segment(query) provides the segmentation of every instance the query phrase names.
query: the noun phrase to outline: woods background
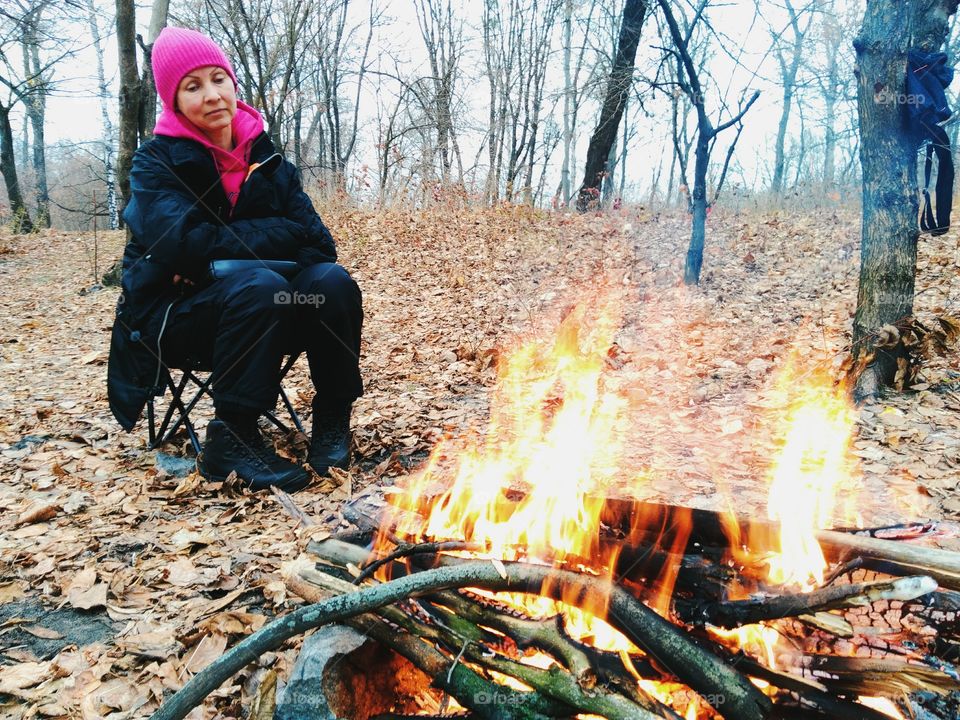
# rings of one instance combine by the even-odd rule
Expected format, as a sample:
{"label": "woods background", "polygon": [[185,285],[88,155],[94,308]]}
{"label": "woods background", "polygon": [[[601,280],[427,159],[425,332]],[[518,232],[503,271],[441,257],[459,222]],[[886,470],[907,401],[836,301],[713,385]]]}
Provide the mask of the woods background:
{"label": "woods background", "polygon": [[[689,1],[658,7],[656,3],[567,0],[485,0],[477,5],[447,0],[243,0],[134,4],[125,0],[3,0],[0,4],[0,154],[4,182],[0,220],[71,229],[117,227],[116,169],[131,141],[120,136],[122,109],[137,111],[120,89],[139,82],[145,107],[139,111],[139,139],[148,138],[157,109],[147,63],[151,40],[165,24],[187,25],[209,33],[228,49],[239,75],[241,96],[262,110],[274,142],[305,172],[308,187],[319,200],[338,194],[362,204],[424,206],[452,196],[476,204],[521,203],[553,208],[569,206],[585,185],[581,206],[635,203],[656,207],[690,204],[695,172],[700,105],[719,132],[706,138],[705,205],[796,202],[812,205],[858,202],[859,171],[853,40],[863,16],[863,3],[845,0]],[[953,58],[959,41],[955,16],[945,51]],[[676,42],[686,43],[691,65],[685,66]],[[761,93],[749,112],[744,108],[756,92]],[[693,89],[687,73],[693,70],[699,87]],[[599,149],[590,139],[605,134]]]}

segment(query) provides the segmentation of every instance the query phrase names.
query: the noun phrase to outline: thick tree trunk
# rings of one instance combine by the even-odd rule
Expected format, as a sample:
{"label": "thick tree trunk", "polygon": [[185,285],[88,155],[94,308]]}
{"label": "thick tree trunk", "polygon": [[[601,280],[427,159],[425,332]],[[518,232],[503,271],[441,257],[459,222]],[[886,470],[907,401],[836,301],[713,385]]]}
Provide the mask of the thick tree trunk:
{"label": "thick tree trunk", "polygon": [[930,8],[892,0],[869,0],[860,33],[855,41],[860,137],[860,159],[863,177],[861,265],[857,307],[853,328],[854,358],[868,364],[857,380],[857,394],[862,397],[876,394],[880,386],[892,385],[905,352],[900,345],[891,349],[878,349],[875,342],[878,329],[912,314],[918,238],[918,208],[916,168],[917,139],[907,135],[904,120],[908,108],[897,99],[905,95],[906,54],[909,47],[937,51],[945,41],[949,16],[957,11],[957,0],[935,0]]}
{"label": "thick tree trunk", "polygon": [[25,76],[27,82],[26,91],[20,94],[33,137],[31,158],[34,173],[35,197],[37,213],[36,218],[36,227],[50,228],[49,192],[46,172],[44,131],[47,88],[44,70],[40,62],[38,27],[41,19],[42,5],[25,17],[21,39]]}
{"label": "thick tree trunk", "polygon": [[606,172],[606,162],[617,134],[632,81],[635,59],[647,7],[645,0],[626,0],[616,53],[608,82],[599,120],[588,147],[583,181],[578,194],[577,207],[582,212],[588,208],[591,200],[597,199],[601,183]]}
{"label": "thick tree trunk", "polygon": [[137,68],[136,44],[135,9],[134,0],[116,0],[116,17],[120,75],[119,102],[119,149],[117,161],[117,181],[121,195],[121,213],[129,201],[130,193],[129,174],[133,155],[137,148],[140,117],[141,86]]}
{"label": "thick tree trunk", "polygon": [[9,119],[10,108],[0,105],[0,172],[3,176],[12,214],[11,230],[15,233],[27,233],[33,231],[33,225],[29,212],[22,195],[19,183],[15,160],[13,131]]}
{"label": "thick tree trunk", "polygon": [[[39,82],[40,86],[27,100],[27,112],[33,134],[32,161],[35,178],[37,212],[36,223],[38,227],[49,228],[51,223],[50,214],[50,205],[45,152],[45,129],[46,91],[45,82],[42,78]],[[39,68],[38,48],[34,44],[32,51],[34,67]]]}

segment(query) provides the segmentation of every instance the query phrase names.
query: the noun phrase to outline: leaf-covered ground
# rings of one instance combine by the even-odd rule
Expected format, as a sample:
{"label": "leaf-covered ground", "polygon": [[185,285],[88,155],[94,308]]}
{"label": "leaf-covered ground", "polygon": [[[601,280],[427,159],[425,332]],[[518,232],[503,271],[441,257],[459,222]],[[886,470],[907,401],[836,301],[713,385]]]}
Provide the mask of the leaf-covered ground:
{"label": "leaf-covered ground", "polygon": [[[323,481],[294,499],[318,525],[305,530],[268,494],[229,494],[208,486],[194,473],[178,479],[158,468],[143,423],[129,436],[118,429],[105,404],[106,353],[117,290],[94,287],[94,262],[101,271],[121,253],[122,234],[49,233],[0,239],[0,274],[4,295],[0,324],[0,717],[147,717],[161,699],[243,636],[298,602],[284,590],[280,565],[297,557],[312,536],[339,527],[343,500],[391,484],[424,459],[438,438],[482,426],[498,357],[520,336],[547,339],[559,318],[574,304],[612,302],[622,321],[609,355],[612,383],[629,402],[628,435],[615,493],[686,504],[764,513],[768,470],[777,428],[771,384],[790,356],[799,357],[800,378],[818,362],[837,368],[847,341],[856,297],[859,219],[854,211],[838,209],[803,214],[715,213],[710,218],[703,284],[695,291],[679,285],[690,219],[684,214],[635,210],[577,217],[514,208],[480,211],[451,207],[428,211],[369,212],[340,208],[327,214],[346,264],[364,290],[366,318],[362,364],[367,390],[354,412],[358,457],[348,479]],[[861,461],[852,492],[865,522],[873,525],[919,518],[943,519],[960,514],[960,366],[955,355],[932,364],[915,391],[861,408],[853,452]],[[917,305],[921,317],[959,313],[956,234],[922,240]],[[239,717],[265,668],[288,672],[295,649],[263,657],[194,717]],[[306,417],[312,390],[303,360],[284,384]],[[182,456],[187,442],[163,450]],[[274,435],[285,453],[297,447]],[[195,414],[201,426],[209,414],[208,406]]]}

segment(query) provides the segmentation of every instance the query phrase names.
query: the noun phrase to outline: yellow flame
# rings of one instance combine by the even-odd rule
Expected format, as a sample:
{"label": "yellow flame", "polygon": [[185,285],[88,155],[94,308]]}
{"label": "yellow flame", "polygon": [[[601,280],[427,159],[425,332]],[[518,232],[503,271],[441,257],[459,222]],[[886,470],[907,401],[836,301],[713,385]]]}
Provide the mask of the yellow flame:
{"label": "yellow flame", "polygon": [[770,669],[777,669],[776,647],[780,639],[780,633],[773,627],[762,624],[752,624],[729,630],[710,626],[706,627],[710,634],[729,645],[746,653],[760,660]]}
{"label": "yellow flame", "polygon": [[[419,526],[416,514],[402,513],[397,516],[397,535],[422,539],[456,539],[486,545],[487,551],[473,556],[574,566],[608,578],[616,557],[600,546],[600,521],[605,487],[614,480],[620,453],[624,399],[604,386],[607,358],[619,320],[610,302],[578,305],[568,313],[551,342],[530,340],[503,356],[491,402],[490,421],[485,435],[459,448],[443,442],[434,451],[423,472],[409,480],[407,491],[398,497],[400,510],[414,510],[427,518],[425,527]],[[606,597],[588,599],[587,613],[539,597],[497,595],[499,600],[508,600],[538,618],[564,611],[568,631],[577,638],[589,638],[594,645],[612,650],[635,649],[622,635],[598,619],[606,614]],[[441,478],[452,476],[455,480],[444,488]]]}
{"label": "yellow flame", "polygon": [[851,485],[849,446],[856,416],[845,389],[836,385],[825,371],[815,372],[806,377],[799,376],[791,362],[780,377],[780,391],[786,410],[783,442],[771,468],[771,482],[768,500],[768,518],[781,526],[779,540],[774,545],[775,552],[769,560],[769,580],[776,584],[797,586],[807,591],[822,582],[827,565],[815,532],[833,523],[838,491]]}
{"label": "yellow flame", "polygon": [[871,708],[892,718],[899,720],[905,720],[904,716],[896,705],[890,699],[882,697],[860,696],[857,701],[861,704]]}

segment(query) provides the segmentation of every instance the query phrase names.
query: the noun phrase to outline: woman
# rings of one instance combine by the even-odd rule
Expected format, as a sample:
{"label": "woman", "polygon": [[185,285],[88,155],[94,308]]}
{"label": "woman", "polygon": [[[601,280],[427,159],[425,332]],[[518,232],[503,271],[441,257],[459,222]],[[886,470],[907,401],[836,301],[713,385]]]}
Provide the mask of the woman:
{"label": "woman", "polygon": [[[132,234],[124,255],[122,288],[111,346],[108,388],[111,410],[128,432],[137,422],[150,393],[159,394],[160,365],[212,367],[212,393],[217,417],[209,423],[198,467],[206,478],[221,481],[233,470],[254,490],[275,485],[290,492],[309,484],[309,472],[265,447],[258,428],[258,416],[276,406],[280,362],[286,351],[306,350],[315,391],[309,464],[318,474],[349,462],[351,404],[363,391],[358,365],[362,320],[361,291],[337,261],[334,240],[303,191],[296,168],[276,153],[257,110],[237,99],[236,74],[222,49],[205,35],[188,29],[165,28],[152,49],[152,68],[163,110],[151,139],[135,153],[130,176],[131,198],[122,215]],[[212,260],[248,259],[247,268],[216,280],[208,280]],[[295,274],[287,279],[257,260],[291,260],[297,262]]]}

